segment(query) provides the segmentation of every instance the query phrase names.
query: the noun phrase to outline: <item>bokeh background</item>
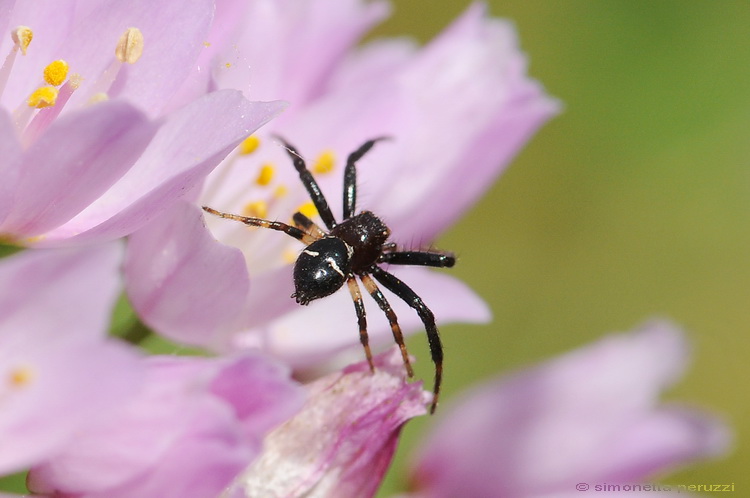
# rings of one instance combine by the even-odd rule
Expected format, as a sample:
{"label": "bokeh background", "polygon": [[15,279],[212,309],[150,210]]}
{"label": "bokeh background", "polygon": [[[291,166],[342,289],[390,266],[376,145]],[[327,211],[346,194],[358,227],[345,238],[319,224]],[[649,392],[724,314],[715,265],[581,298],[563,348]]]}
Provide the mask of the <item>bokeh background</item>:
{"label": "bokeh background", "polygon": [[[512,20],[519,30],[522,47],[530,58],[530,74],[565,104],[564,112],[542,129],[480,203],[436,245],[460,253],[460,263],[453,271],[489,301],[495,320],[488,326],[443,326],[446,354],[445,403],[470,384],[510,369],[540,361],[591,341],[608,332],[628,330],[655,316],[668,317],[685,327],[694,345],[694,362],[685,379],[666,396],[701,406],[725,417],[736,433],[735,450],[725,459],[701,464],[666,477],[663,482],[675,484],[735,483],[736,496],[750,496],[750,453],[745,444],[750,424],[750,262],[750,2],[681,0],[490,0],[490,13]],[[465,0],[396,0],[394,14],[373,36],[410,35],[425,43],[469,5]],[[410,423],[381,496],[403,489],[408,456],[431,422],[425,419]],[[412,336],[409,348],[422,359],[420,375],[430,380],[431,370],[423,336]]]}

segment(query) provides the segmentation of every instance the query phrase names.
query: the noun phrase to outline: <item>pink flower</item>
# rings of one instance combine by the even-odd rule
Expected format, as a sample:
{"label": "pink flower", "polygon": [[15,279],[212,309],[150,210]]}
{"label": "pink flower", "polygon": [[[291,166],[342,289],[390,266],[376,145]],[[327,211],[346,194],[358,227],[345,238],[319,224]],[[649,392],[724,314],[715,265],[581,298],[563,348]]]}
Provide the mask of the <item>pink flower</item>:
{"label": "pink flower", "polygon": [[263,453],[230,487],[222,496],[228,498],[251,496],[275,497],[314,496],[369,497],[376,492],[393,456],[402,426],[409,419],[424,414],[431,395],[423,391],[420,383],[406,383],[400,352],[394,348],[389,352],[375,358],[377,370],[372,374],[366,362],[353,365],[338,373],[329,375],[307,385],[309,401],[297,415],[270,433],[265,440]]}
{"label": "pink flower", "polygon": [[120,245],[108,245],[74,250],[41,250],[22,253],[0,261],[0,433],[0,475],[22,470],[56,454],[88,426],[110,417],[143,386],[143,371],[138,356],[130,348],[105,338],[111,308],[120,288],[118,273],[122,252]]}
{"label": "pink flower", "polygon": [[[289,100],[289,109],[211,174],[198,198],[201,204],[225,211],[288,221],[293,212],[310,202],[283,148],[270,137],[273,132],[291,140],[305,157],[339,220],[343,165],[346,155],[368,139],[386,135],[393,139],[379,143],[358,163],[359,208],[375,211],[393,231],[393,240],[406,247],[426,245],[475,202],[541,124],[557,111],[557,104],[525,75],[525,59],[516,46],[515,32],[509,24],[485,17],[482,5],[475,5],[434,41],[420,50],[406,40],[381,40],[356,49],[352,45],[363,32],[387,13],[387,3],[346,0],[334,2],[253,0],[220,4],[212,36],[223,33],[211,65],[215,86],[241,88],[249,98]],[[181,248],[187,231],[198,233],[201,224],[200,211],[183,204],[132,237],[126,268],[131,301],[146,323],[167,337],[221,351],[259,347],[297,367],[309,366],[359,342],[350,296],[344,291],[301,308],[288,298],[292,291],[291,265],[302,246],[285,235],[210,217],[205,221],[222,246],[203,235],[190,252]],[[416,291],[433,310],[440,324],[449,321],[487,321],[490,313],[480,298],[463,284],[447,274],[416,268],[393,271]],[[394,297],[391,301],[406,332],[423,328],[415,313]],[[370,319],[370,336],[376,347],[391,343],[391,331],[384,319]],[[205,289],[200,308],[194,305],[196,289]],[[351,319],[340,318],[350,311]]]}
{"label": "pink flower", "polygon": [[481,385],[455,400],[452,407],[445,407],[438,422],[419,451],[412,479],[418,497],[490,496],[508,498],[516,497],[579,496],[578,484],[593,486],[604,483],[636,484],[689,462],[721,454],[726,450],[729,438],[725,426],[713,417],[674,403],[659,403],[659,394],[682,376],[687,362],[687,348],[683,334],[669,323],[652,323],[635,333],[609,336],[596,343],[543,364]]}
{"label": "pink flower", "polygon": [[231,358],[215,359],[195,357],[152,357],[145,361],[148,374],[145,389],[117,413],[80,431],[75,440],[47,462],[32,469],[29,475],[29,486],[34,492],[91,497],[192,498],[217,496],[260,452],[262,439],[266,432],[295,413],[303,401],[303,390],[290,381],[287,370],[258,355],[245,355]]}
{"label": "pink flower", "polygon": [[197,184],[236,144],[280,111],[280,103],[250,103],[236,91],[219,91],[191,101],[173,98],[195,66],[211,23],[212,2],[205,0],[190,2],[137,0],[129,3],[108,0],[100,2],[44,1],[31,4],[20,2],[0,12],[0,26],[12,34],[0,39],[0,53],[4,62],[0,69],[0,173],[4,180],[0,190],[0,236],[17,244],[56,245],[107,240],[126,235],[140,227]]}

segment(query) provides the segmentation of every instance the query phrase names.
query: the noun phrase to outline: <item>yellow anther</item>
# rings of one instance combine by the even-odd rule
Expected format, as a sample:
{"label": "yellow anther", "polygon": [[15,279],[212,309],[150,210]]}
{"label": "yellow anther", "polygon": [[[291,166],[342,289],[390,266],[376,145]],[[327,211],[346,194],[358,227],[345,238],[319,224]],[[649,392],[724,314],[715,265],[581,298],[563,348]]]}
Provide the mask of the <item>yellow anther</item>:
{"label": "yellow anther", "polygon": [[69,67],[65,60],[60,59],[52,62],[44,68],[44,79],[49,85],[58,86],[64,82],[67,76]]}
{"label": "yellow anther", "polygon": [[26,55],[28,46],[29,46],[33,38],[33,31],[27,26],[20,25],[11,32],[11,36],[14,43],[21,49],[22,55]]}
{"label": "yellow anther", "polygon": [[224,64],[225,68],[229,69],[230,67],[231,69],[232,64],[228,62]]}
{"label": "yellow anther", "polygon": [[288,192],[288,188],[284,185],[282,184],[277,186],[273,193],[274,197],[279,198],[284,197]]}
{"label": "yellow anther", "polygon": [[247,155],[252,153],[259,147],[260,143],[260,139],[254,135],[250,135],[241,142],[239,148],[239,153],[243,155]]}
{"label": "yellow anther", "polygon": [[22,387],[28,384],[33,380],[34,376],[34,371],[29,367],[25,366],[21,366],[12,370],[9,375],[8,379],[10,383],[13,387]]}
{"label": "yellow anther", "polygon": [[268,213],[268,204],[264,201],[256,201],[250,202],[244,206],[243,211],[243,215],[250,217],[266,218]]}
{"label": "yellow anther", "polygon": [[275,169],[273,165],[268,163],[262,165],[258,175],[256,179],[256,183],[261,186],[269,185],[275,173]]}
{"label": "yellow anther", "polygon": [[55,87],[49,86],[37,88],[29,97],[27,103],[29,107],[40,108],[54,106],[59,92]]}
{"label": "yellow anther", "polygon": [[125,31],[118,41],[115,51],[115,55],[120,62],[125,62],[133,64],[141,57],[144,47],[144,40],[142,32],[137,28],[130,27]]}
{"label": "yellow anther", "polygon": [[205,41],[204,40],[203,45],[207,48],[211,46],[211,43],[207,41]]}
{"label": "yellow anther", "polygon": [[335,161],[335,157],[334,152],[330,150],[326,150],[320,154],[313,165],[313,171],[316,173],[326,173],[332,171]]}
{"label": "yellow anther", "polygon": [[315,206],[312,202],[308,202],[299,206],[297,210],[309,218],[312,218],[318,214],[318,212]]}

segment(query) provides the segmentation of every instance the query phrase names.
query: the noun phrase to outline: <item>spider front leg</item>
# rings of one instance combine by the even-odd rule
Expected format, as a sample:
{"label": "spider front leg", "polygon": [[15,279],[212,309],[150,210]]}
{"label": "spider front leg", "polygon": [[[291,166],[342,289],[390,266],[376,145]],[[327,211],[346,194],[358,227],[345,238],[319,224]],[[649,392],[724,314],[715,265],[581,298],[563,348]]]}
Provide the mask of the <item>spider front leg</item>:
{"label": "spider front leg", "polygon": [[435,411],[438,401],[442,379],[443,361],[443,348],[435,322],[434,314],[424,303],[420,297],[409,287],[402,281],[395,276],[376,266],[372,266],[372,274],[381,284],[399,297],[415,310],[423,323],[427,334],[429,346],[433,362],[435,366],[435,375],[433,393],[433,400],[430,409],[432,415]]}
{"label": "spider front leg", "polygon": [[288,225],[284,223],[276,221],[271,221],[259,218],[241,216],[218,211],[203,205],[202,209],[211,214],[227,219],[238,221],[250,226],[272,229],[283,232],[292,237],[308,245],[317,240],[314,236],[296,227]]}
{"label": "spider front leg", "polygon": [[348,156],[344,174],[344,188],[343,211],[343,220],[351,218],[355,213],[356,207],[356,162],[368,152],[376,142],[388,139],[390,137],[379,137],[366,142]]}
{"label": "spider front leg", "polygon": [[318,184],[310,172],[307,168],[303,159],[295,147],[286,142],[282,137],[275,136],[281,143],[292,160],[294,166],[298,173],[300,178],[319,214],[324,223],[329,230],[336,226],[337,224],[329,206]]}

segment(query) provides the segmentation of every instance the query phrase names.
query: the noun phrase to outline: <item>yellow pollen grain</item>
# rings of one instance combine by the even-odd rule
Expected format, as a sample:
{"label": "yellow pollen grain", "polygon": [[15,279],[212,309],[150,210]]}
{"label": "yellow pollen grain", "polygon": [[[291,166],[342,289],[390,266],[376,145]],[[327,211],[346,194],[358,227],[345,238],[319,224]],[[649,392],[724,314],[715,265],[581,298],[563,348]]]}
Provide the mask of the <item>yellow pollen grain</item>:
{"label": "yellow pollen grain", "polygon": [[279,198],[281,198],[288,194],[288,189],[285,185],[281,184],[282,185],[278,185],[274,191],[274,197]]}
{"label": "yellow pollen grain", "polygon": [[333,150],[326,150],[321,153],[316,160],[312,168],[315,173],[327,173],[333,170],[335,162],[335,156]]}
{"label": "yellow pollen grain", "polygon": [[40,108],[54,106],[59,92],[55,87],[49,86],[37,88],[29,97],[27,103],[29,107]]}
{"label": "yellow pollen grain", "polygon": [[270,163],[266,163],[262,165],[258,175],[256,179],[256,183],[261,186],[265,186],[269,185],[274,175],[275,171],[274,166]]}
{"label": "yellow pollen grain", "polygon": [[34,376],[34,372],[31,368],[26,366],[22,366],[14,369],[10,373],[8,379],[11,385],[15,387],[22,387],[29,384],[33,380]]}
{"label": "yellow pollen grain", "polygon": [[268,213],[268,204],[264,201],[256,201],[250,202],[244,206],[243,211],[243,215],[250,217],[262,218],[266,218]]}
{"label": "yellow pollen grain", "polygon": [[11,36],[14,43],[21,49],[22,55],[26,55],[28,47],[33,39],[33,31],[27,26],[19,25],[11,32]]}
{"label": "yellow pollen grain", "polygon": [[232,64],[228,62],[224,64],[225,68],[229,69],[230,67],[231,69]]}
{"label": "yellow pollen grain", "polygon": [[80,74],[76,73],[75,73],[70,76],[68,83],[71,87],[74,90],[78,89],[82,83],[83,82],[83,78]]}
{"label": "yellow pollen grain", "polygon": [[312,218],[318,214],[318,212],[315,206],[312,202],[306,202],[298,207],[297,211],[301,212],[301,213],[309,218]]}
{"label": "yellow pollen grain", "polygon": [[60,59],[52,62],[45,67],[43,73],[45,82],[53,86],[59,86],[64,82],[68,74],[69,66],[65,60]]}
{"label": "yellow pollen grain", "polygon": [[259,147],[260,143],[260,139],[254,135],[250,135],[241,142],[239,148],[239,153],[242,155],[247,155],[253,153]]}
{"label": "yellow pollen grain", "polygon": [[137,28],[130,27],[126,30],[120,38],[115,49],[115,55],[120,62],[132,64],[138,61],[142,54],[144,49],[144,40],[142,32]]}

